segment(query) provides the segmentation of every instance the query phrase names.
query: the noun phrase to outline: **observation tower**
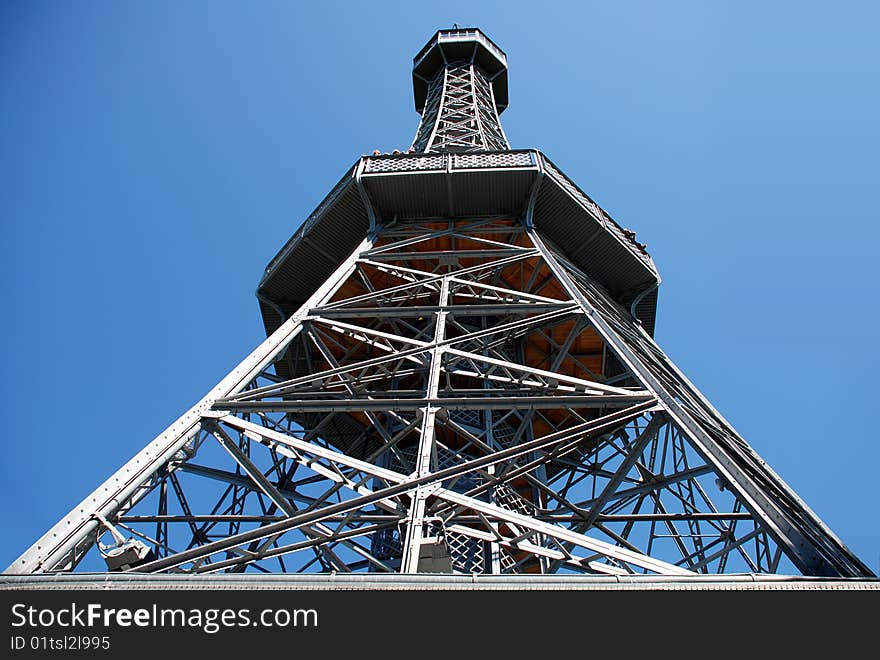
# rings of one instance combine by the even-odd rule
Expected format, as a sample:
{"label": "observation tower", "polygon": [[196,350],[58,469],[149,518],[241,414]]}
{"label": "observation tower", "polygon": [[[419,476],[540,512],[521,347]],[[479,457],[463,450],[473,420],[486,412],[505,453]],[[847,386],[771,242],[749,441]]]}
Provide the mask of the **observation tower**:
{"label": "observation tower", "polygon": [[414,107],[422,116],[409,151],[360,157],[268,265],[256,290],[267,337],[216,386],[65,516],[6,570],[8,574],[66,573],[78,570],[157,574],[277,573],[499,575],[525,580],[563,573],[686,581],[717,574],[779,574],[837,578],[871,577],[871,572],[768,466],[652,340],[660,276],[645,248],[538,149],[512,149],[499,121],[508,104],[508,56],[477,28],[436,32],[413,59]]}

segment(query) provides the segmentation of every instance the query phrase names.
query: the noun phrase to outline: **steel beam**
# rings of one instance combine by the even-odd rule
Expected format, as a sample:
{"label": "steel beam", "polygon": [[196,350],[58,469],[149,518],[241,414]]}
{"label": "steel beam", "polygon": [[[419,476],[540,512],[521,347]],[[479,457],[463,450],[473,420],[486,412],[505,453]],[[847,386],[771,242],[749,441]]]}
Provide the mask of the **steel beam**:
{"label": "steel beam", "polygon": [[227,397],[240,391],[282,352],[300,331],[300,321],[310,308],[331,297],[354,269],[357,254],[372,245],[373,236],[364,239],[330,279],[326,281],[298,311],[286,321],[198,402],[159,435],[48,531],[6,569],[10,573],[34,573],[73,568],[92,544],[99,525],[93,514],[98,513],[112,521],[120,511],[126,510],[145,493],[144,484],[160,467],[172,462],[175,456],[201,431],[203,416],[212,417],[211,408],[215,400]]}
{"label": "steel beam", "polygon": [[[528,234],[533,244],[541,253],[545,262],[571,297],[579,303],[592,326],[620,360],[640,382],[643,387],[657,396],[670,418],[686,435],[694,447],[731,486],[746,506],[768,531],[784,548],[785,553],[805,574],[822,575],[839,575],[842,570],[845,574],[860,575],[864,573],[851,567],[836,565],[816,546],[815,539],[807,534],[783,507],[758,485],[753,477],[732,454],[729,449],[719,445],[675,395],[644,363],[604,316],[602,310],[593,305],[578,287],[534,229],[530,227]],[[764,479],[774,480],[775,475],[765,472]],[[802,510],[799,515],[808,516],[811,512]]]}

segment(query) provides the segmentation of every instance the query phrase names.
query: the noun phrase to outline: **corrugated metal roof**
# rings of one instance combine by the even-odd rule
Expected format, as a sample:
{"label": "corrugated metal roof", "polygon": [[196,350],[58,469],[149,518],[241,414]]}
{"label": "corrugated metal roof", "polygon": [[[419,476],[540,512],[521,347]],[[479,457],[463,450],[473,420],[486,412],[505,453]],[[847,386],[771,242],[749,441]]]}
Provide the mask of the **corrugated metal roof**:
{"label": "corrugated metal roof", "polygon": [[591,198],[560,170],[545,156],[541,154],[545,172],[552,178],[595,218],[628,250],[641,260],[652,270],[656,270],[651,259],[644,246],[636,242],[634,232],[629,234],[615,221]]}

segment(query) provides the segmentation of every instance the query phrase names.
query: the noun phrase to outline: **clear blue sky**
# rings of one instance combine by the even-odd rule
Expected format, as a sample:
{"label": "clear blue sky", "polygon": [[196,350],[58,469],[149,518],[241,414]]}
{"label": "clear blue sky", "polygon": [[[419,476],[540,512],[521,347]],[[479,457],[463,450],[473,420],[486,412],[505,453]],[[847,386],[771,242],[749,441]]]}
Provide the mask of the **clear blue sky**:
{"label": "clear blue sky", "polygon": [[4,444],[0,473],[0,567],[5,567],[44,531],[223,376],[263,337],[254,289],[265,264],[360,154],[408,147],[417,126],[409,78],[410,59],[436,29],[457,23],[482,27],[509,55],[511,106],[501,119],[514,147],[540,147],[620,222],[647,242],[663,277],[656,339],[756,449],[866,563],[880,570],[874,385],[880,365],[877,263],[880,120],[878,77],[880,14],[871,3],[657,2],[325,2],[3,2],[0,6],[0,201]]}

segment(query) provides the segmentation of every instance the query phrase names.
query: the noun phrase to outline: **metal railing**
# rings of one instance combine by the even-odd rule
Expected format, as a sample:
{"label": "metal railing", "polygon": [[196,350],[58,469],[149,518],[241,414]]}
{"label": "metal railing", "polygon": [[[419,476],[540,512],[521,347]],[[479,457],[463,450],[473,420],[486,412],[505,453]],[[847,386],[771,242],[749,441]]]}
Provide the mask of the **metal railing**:
{"label": "metal railing", "polygon": [[514,150],[498,152],[478,152],[431,154],[402,154],[366,157],[364,173],[369,174],[400,172],[439,171],[443,170],[456,171],[478,169],[537,168],[537,152],[530,150]]}
{"label": "metal railing", "polygon": [[434,46],[445,41],[472,40],[478,41],[482,45],[490,52],[494,55],[506,66],[507,62],[506,54],[478,29],[473,28],[471,29],[459,29],[441,30],[437,32],[419,52],[413,59],[414,68]]}

